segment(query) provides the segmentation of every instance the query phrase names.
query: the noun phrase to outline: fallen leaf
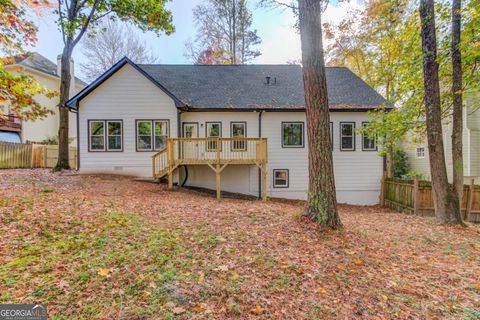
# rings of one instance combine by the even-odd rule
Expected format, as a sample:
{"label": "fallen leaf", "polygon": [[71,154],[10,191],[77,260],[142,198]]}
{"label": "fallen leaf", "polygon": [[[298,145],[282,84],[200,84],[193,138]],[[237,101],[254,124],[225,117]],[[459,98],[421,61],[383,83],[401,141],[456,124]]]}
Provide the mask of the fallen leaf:
{"label": "fallen leaf", "polygon": [[108,277],[110,274],[109,275],[110,271],[109,269],[102,268],[96,273],[99,275],[104,277]]}
{"label": "fallen leaf", "polygon": [[251,312],[252,313],[256,315],[261,315],[263,312],[264,311],[263,308],[261,308],[258,304],[256,307],[250,310]]}
{"label": "fallen leaf", "polygon": [[199,304],[197,304],[193,309],[194,312],[198,313],[202,313],[206,310]]}
{"label": "fallen leaf", "polygon": [[357,258],[354,260],[354,264],[358,266],[363,265],[364,263],[362,259],[361,258]]}
{"label": "fallen leaf", "polygon": [[326,290],[322,287],[318,288],[317,291],[316,289],[317,293],[323,294],[326,294]]}
{"label": "fallen leaf", "polygon": [[230,279],[234,281],[239,279],[239,275],[238,273],[234,271],[234,272],[231,273]]}
{"label": "fallen leaf", "polygon": [[224,265],[222,265],[214,269],[214,271],[221,271],[225,272],[228,271],[228,266]]}
{"label": "fallen leaf", "polygon": [[182,314],[186,312],[186,310],[182,307],[176,307],[172,309],[172,312],[176,315]]}
{"label": "fallen leaf", "polygon": [[198,282],[199,284],[203,284],[205,280],[205,276],[203,272],[199,272]]}
{"label": "fallen leaf", "polygon": [[144,290],[142,294],[142,298],[146,298],[150,296],[151,294],[152,293],[146,290]]}

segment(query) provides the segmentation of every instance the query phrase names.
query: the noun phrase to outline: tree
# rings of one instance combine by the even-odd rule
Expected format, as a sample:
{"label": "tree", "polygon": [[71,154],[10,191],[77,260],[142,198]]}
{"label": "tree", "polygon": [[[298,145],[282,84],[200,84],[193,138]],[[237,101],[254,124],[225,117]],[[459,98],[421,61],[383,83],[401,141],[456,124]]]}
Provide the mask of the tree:
{"label": "tree", "polygon": [[336,229],[342,226],[337,210],[336,194],[333,167],[332,145],[330,140],[329,111],[322,38],[321,11],[321,0],[299,0],[299,19],[302,53],[303,77],[304,82],[308,139],[309,177],[309,188],[306,213],[309,217],[326,227]]}
{"label": "tree", "polygon": [[448,181],[445,161],[444,148],[442,133],[442,122],[440,92],[439,71],[439,65],[437,59],[437,47],[435,17],[434,0],[420,0],[420,10],[422,47],[423,57],[424,91],[424,104],[425,102],[427,136],[434,203],[435,215],[438,223],[462,223],[458,194],[453,188],[449,186]]}
{"label": "tree", "polygon": [[226,56],[225,52],[212,49],[213,48],[208,48],[200,53],[195,63],[196,64],[205,65],[226,64],[230,64],[231,61],[229,57]]}
{"label": "tree", "polygon": [[122,58],[126,56],[136,63],[155,63],[158,59],[151,54],[145,42],[142,42],[140,38],[133,32],[131,28],[123,26],[115,21],[109,20],[100,26],[98,32],[93,31],[89,32],[82,42],[82,52],[87,62],[81,64],[82,70],[89,80],[93,81],[107,70],[114,64]]}
{"label": "tree", "polygon": [[71,81],[70,64],[72,54],[75,47],[88,30],[92,30],[107,16],[116,17],[126,21],[129,21],[136,25],[143,31],[154,31],[158,33],[163,30],[167,35],[174,31],[171,12],[165,9],[165,5],[168,0],[94,0],[88,1],[84,0],[80,1],[76,0],[57,0],[58,4],[56,11],[58,18],[57,23],[61,31],[63,39],[64,47],[61,57],[61,70],[59,126],[59,150],[57,166],[53,170],[69,169],[68,134],[68,110],[64,106],[69,98],[70,85]]}
{"label": "tree", "polygon": [[[36,41],[36,28],[32,22],[26,19],[25,9],[23,9],[13,2],[9,0],[0,0],[0,50],[12,56],[6,58],[0,59],[0,103],[4,102],[8,104],[10,113],[21,119],[28,120],[40,119],[52,113],[51,111],[38,103],[33,97],[38,94],[53,97],[55,93],[42,86],[31,76],[21,73],[13,73],[6,70],[4,65],[15,63],[15,58],[22,58],[21,55],[27,55],[23,50],[23,45],[34,45]],[[43,9],[47,4],[43,2],[37,2],[23,1],[19,4],[29,7],[33,7],[37,10]]]}
{"label": "tree", "polygon": [[257,34],[257,30],[252,30],[252,15],[247,6],[247,0],[207,0],[205,4],[198,5],[193,9],[194,20],[197,26],[197,33],[195,41],[190,41],[186,43],[186,56],[188,56],[195,62],[202,61],[201,56],[210,49],[216,53],[221,53],[221,62],[228,62],[231,64],[244,64],[259,56],[261,53],[253,48],[262,41]]}
{"label": "tree", "polygon": [[463,89],[462,80],[462,67],[460,47],[461,41],[461,14],[462,16],[461,0],[453,0],[452,3],[451,53],[452,67],[452,87],[453,105],[452,136],[451,134],[452,144],[453,181],[453,189],[458,194],[459,202],[459,206],[458,210],[460,210],[460,204],[463,194],[463,143],[462,139],[463,131],[463,100],[462,93]]}

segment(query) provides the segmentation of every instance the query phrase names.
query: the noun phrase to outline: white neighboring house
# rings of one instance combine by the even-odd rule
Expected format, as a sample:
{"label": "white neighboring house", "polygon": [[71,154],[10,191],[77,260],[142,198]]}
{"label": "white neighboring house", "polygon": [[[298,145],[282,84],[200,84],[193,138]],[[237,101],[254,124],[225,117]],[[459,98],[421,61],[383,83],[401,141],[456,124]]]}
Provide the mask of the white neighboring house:
{"label": "white neighboring house", "polygon": [[[463,134],[462,138],[463,142],[463,162],[465,182],[467,185],[472,177],[478,184],[480,180],[480,95],[475,96],[471,95],[466,100],[467,107],[463,109]],[[419,142],[406,142],[402,144],[402,148],[407,154],[409,164],[411,170],[417,173],[421,173],[425,179],[430,180],[431,176],[429,162],[428,144],[426,138]],[[452,149],[451,139],[452,125],[450,117],[443,126],[443,137],[447,171],[449,181],[452,182],[453,170],[453,163],[451,155]]]}
{"label": "white neighboring house", "polygon": [[[8,105],[0,105],[3,113],[9,115],[1,119],[0,124],[0,141],[21,142],[25,142],[29,141],[38,142],[50,138],[58,137],[59,118],[58,106],[59,96],[49,98],[43,95],[38,95],[34,97],[36,101],[54,112],[55,113],[41,120],[31,121],[21,121],[9,113]],[[37,52],[33,52],[27,54],[14,57],[15,62],[5,65],[5,70],[15,73],[23,73],[34,77],[39,84],[53,90],[58,92],[60,87],[60,58],[54,63]],[[74,65],[72,60],[71,66],[72,78],[70,96],[73,96],[86,86],[86,83],[74,76]],[[77,134],[75,117],[71,114],[70,119],[69,137],[72,138],[72,144],[77,145],[75,140]]]}
{"label": "white neighboring house", "polygon": [[[152,177],[152,155],[165,147],[166,138],[186,137],[190,138],[217,137],[267,137],[268,147],[267,196],[294,199],[306,199],[308,186],[308,171],[306,121],[303,84],[301,67],[297,65],[136,65],[127,58],[123,58],[104,74],[71,99],[67,104],[71,111],[78,114],[79,150],[78,167],[81,173],[112,173],[146,177]],[[385,104],[385,99],[349,70],[345,68],[327,68],[327,75],[333,147],[334,167],[338,201],[342,203],[359,204],[378,204],[384,161],[377,151],[376,142],[354,131],[369,120],[367,112]],[[259,168],[252,165],[228,165],[222,173],[221,190],[257,196],[260,192]],[[190,165],[177,168],[173,177],[178,184],[215,189],[215,174],[207,165],[201,166]]]}

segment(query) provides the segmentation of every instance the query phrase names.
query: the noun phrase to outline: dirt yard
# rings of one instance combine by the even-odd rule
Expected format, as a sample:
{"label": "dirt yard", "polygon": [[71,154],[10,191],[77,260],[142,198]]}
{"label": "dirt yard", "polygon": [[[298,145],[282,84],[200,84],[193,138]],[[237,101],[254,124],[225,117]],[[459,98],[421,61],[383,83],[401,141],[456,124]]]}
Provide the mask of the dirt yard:
{"label": "dirt yard", "polygon": [[437,226],[433,219],[410,216],[375,207],[340,206],[340,210],[345,229],[341,232],[321,232],[316,225],[301,215],[302,203],[229,199],[218,201],[211,196],[188,190],[166,191],[165,186],[136,181],[123,177],[58,175],[45,170],[0,170],[0,303],[45,303],[48,307],[50,319],[272,319],[480,319],[480,226],[470,225],[466,228]]}

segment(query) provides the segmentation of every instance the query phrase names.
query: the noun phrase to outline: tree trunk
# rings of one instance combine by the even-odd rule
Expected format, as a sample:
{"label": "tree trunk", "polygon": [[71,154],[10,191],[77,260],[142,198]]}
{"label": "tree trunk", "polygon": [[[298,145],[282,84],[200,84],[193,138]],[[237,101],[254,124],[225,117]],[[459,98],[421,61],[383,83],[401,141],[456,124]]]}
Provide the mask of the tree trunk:
{"label": "tree trunk", "polygon": [[[463,195],[463,148],[462,144],[463,126],[463,110],[462,87],[462,72],[460,47],[461,37],[461,0],[452,0],[452,46],[451,50],[452,62],[452,85],[453,103],[452,140],[452,151],[453,173],[453,188],[458,195],[460,202]],[[461,220],[461,216],[456,218]]]}
{"label": "tree trunk", "polygon": [[337,210],[336,194],[334,178],[332,151],[332,146],[330,138],[329,111],[323,51],[321,17],[321,2],[317,0],[299,0],[299,17],[302,53],[303,75],[305,94],[308,139],[309,177],[309,191],[305,214],[325,227],[336,229],[342,226]]}
{"label": "tree trunk", "polygon": [[393,178],[394,176],[394,149],[393,145],[389,145],[388,148],[386,156],[386,173],[388,178]]}
{"label": "tree trunk", "polygon": [[426,123],[432,186],[434,198],[434,206],[436,219],[438,223],[458,223],[457,216],[460,216],[460,207],[458,193],[448,183],[443,142],[440,95],[437,55],[437,50],[434,9],[434,0],[420,0],[421,35],[422,41],[424,86],[424,100],[426,112]]}
{"label": "tree trunk", "polygon": [[58,136],[59,140],[58,161],[54,169],[55,171],[59,171],[63,169],[70,169],[69,160],[69,112],[65,105],[65,104],[69,99],[71,80],[70,64],[73,47],[72,44],[72,39],[68,38],[61,56],[61,70],[60,91],[59,114],[59,131]]}

